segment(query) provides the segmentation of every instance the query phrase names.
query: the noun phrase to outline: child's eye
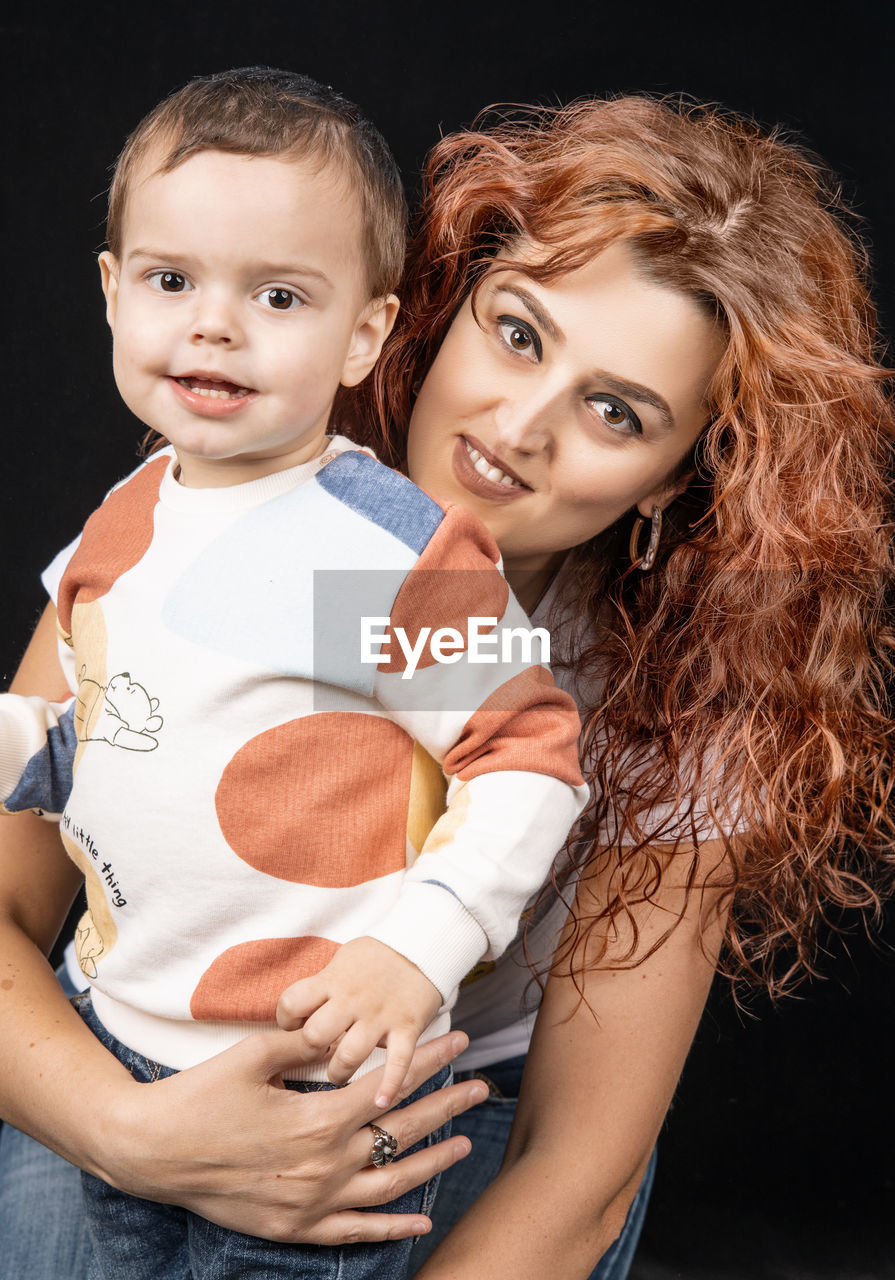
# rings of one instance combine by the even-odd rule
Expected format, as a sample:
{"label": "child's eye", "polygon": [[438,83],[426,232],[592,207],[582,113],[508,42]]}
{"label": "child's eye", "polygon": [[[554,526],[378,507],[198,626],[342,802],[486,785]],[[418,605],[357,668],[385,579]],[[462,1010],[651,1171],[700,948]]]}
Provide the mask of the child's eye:
{"label": "child's eye", "polygon": [[259,300],[271,309],[282,311],[286,311],[302,305],[302,300],[291,290],[281,287],[275,287],[264,290],[259,296]]}
{"label": "child's eye", "polygon": [[596,412],[601,421],[613,430],[621,434],[631,434],[642,435],[642,425],[636,414],[622,401],[609,398],[605,396],[593,396],[587,398],[589,404]]}
{"label": "child's eye", "polygon": [[161,292],[170,293],[179,293],[187,291],[192,287],[182,274],[172,271],[154,271],[147,276],[147,280],[151,287]]}

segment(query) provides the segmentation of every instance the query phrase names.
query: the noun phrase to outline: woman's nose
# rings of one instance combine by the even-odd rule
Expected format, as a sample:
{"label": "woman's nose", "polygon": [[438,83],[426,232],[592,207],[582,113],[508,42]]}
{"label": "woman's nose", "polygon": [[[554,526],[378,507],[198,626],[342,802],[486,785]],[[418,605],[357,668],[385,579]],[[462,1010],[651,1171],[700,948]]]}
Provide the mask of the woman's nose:
{"label": "woman's nose", "polygon": [[496,443],[507,449],[529,454],[540,453],[549,448],[552,439],[556,406],[552,397],[523,396],[504,398],[496,408],[495,415]]}

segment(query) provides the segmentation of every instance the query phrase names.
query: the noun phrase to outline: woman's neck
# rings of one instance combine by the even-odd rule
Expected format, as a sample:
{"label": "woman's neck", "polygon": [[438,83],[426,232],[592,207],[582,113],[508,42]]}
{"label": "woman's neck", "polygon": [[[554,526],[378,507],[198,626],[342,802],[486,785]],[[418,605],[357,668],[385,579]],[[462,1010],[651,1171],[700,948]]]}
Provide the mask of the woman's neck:
{"label": "woman's neck", "polygon": [[565,557],[566,552],[558,552],[546,559],[540,558],[535,562],[525,560],[504,562],[504,570],[505,576],[516,597],[527,614],[531,615],[543,598]]}

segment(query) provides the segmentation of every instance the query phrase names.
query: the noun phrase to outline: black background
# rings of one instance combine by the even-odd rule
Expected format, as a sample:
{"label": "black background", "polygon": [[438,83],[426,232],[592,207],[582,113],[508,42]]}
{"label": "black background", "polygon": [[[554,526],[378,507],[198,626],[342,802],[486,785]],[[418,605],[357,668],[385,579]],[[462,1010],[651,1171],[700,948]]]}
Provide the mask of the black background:
{"label": "black background", "polygon": [[[563,101],[580,94],[634,91],[691,94],[784,126],[823,155],[840,175],[870,239],[882,321],[895,322],[892,24],[885,5],[728,7],[647,2],[622,8],[569,2],[431,5],[360,2],[218,5],[204,2],[170,7],[80,6],[61,21],[42,10],[7,19],[3,31],[3,86],[8,98],[6,186],[10,194],[4,238],[8,315],[3,364],[2,529],[0,679],[9,679],[43,602],[38,572],[113,482],[133,466],[140,427],[119,402],[113,383],[95,256],[101,245],[108,170],[128,131],[161,96],[192,76],[250,62],[289,67],[333,84],[366,108],[392,144],[412,195],[422,157],[438,135],[468,123],[479,108],[493,101]],[[744,1021],[720,984],[714,992],[661,1143],[659,1174],[635,1274],[636,1280],[839,1277],[854,1280],[895,1276],[895,1178],[891,1171],[895,984],[892,954],[871,949],[859,933],[830,945],[829,980],[775,1011],[760,997]]]}

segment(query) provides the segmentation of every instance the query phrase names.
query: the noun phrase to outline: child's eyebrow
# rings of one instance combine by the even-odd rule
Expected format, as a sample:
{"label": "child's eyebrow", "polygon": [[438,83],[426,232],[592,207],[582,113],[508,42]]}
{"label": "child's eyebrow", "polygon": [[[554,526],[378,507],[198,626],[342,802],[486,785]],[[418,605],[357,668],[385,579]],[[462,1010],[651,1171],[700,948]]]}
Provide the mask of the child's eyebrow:
{"label": "child's eyebrow", "polygon": [[275,278],[284,276],[293,277],[312,278],[332,288],[332,282],[329,276],[322,270],[307,264],[295,263],[288,264],[265,262],[249,263],[246,268],[248,274],[266,278]]}
{"label": "child's eyebrow", "polygon": [[138,247],[127,251],[124,258],[129,261],[135,259],[143,258],[151,260],[178,262],[181,260],[181,255],[174,253],[162,252],[148,248]]}
{"label": "child's eyebrow", "polygon": [[[290,264],[259,261],[242,264],[241,270],[244,274],[254,277],[269,279],[284,277],[296,277],[314,279],[328,287],[333,287],[330,277],[322,270],[307,264],[295,263]],[[187,265],[202,267],[201,260],[196,260],[190,255],[145,247],[136,247],[126,253],[126,260],[131,261],[141,259],[160,264],[168,264],[186,269]]]}

